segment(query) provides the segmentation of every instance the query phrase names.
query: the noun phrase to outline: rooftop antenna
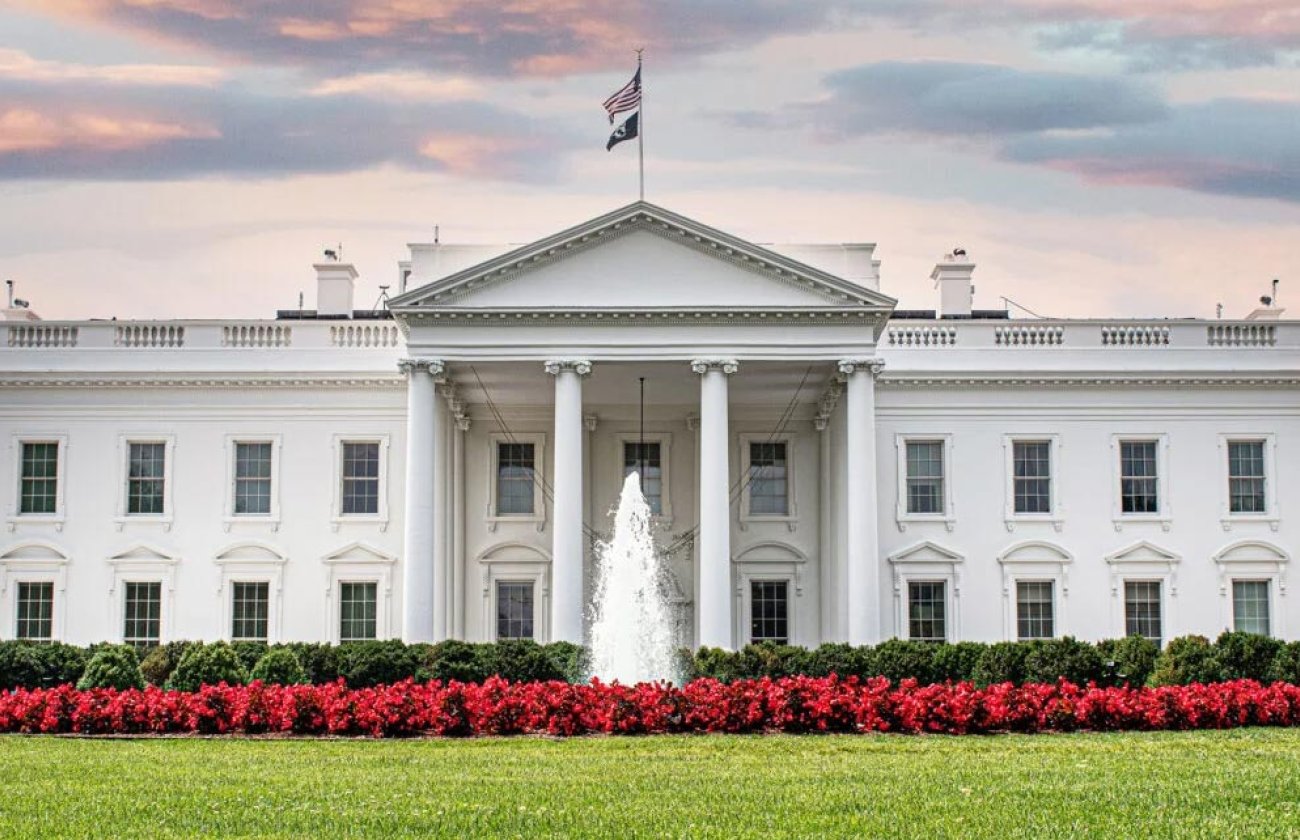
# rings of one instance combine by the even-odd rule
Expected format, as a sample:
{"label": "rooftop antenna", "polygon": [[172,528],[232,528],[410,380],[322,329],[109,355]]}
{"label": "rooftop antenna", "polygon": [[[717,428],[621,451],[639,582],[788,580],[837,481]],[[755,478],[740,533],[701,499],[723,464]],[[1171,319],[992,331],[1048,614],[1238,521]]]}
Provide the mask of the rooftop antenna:
{"label": "rooftop antenna", "polygon": [[1281,281],[1277,278],[1272,279],[1272,295],[1273,305],[1277,307],[1278,295],[1278,288]]}
{"label": "rooftop antenna", "polygon": [[440,240],[440,226],[435,224],[434,229],[434,245],[439,244]]}
{"label": "rooftop antenna", "polygon": [[1220,302],[1216,304],[1216,319],[1222,319],[1224,305]]}
{"label": "rooftop antenna", "polygon": [[14,280],[6,280],[8,302],[6,307],[11,309],[14,308]]}
{"label": "rooftop antenna", "polygon": [[304,292],[300,290],[298,297],[298,308],[299,312],[302,312],[304,308]]}
{"label": "rooftop antenna", "polygon": [[1000,296],[1005,303],[1024,311],[1034,317],[1040,319],[1047,319],[1048,316],[1044,316],[1004,296]]}
{"label": "rooftop antenna", "polygon": [[388,291],[391,285],[382,284],[378,287],[380,290],[380,294],[371,311],[374,312],[379,310],[381,303],[386,307],[389,298]]}

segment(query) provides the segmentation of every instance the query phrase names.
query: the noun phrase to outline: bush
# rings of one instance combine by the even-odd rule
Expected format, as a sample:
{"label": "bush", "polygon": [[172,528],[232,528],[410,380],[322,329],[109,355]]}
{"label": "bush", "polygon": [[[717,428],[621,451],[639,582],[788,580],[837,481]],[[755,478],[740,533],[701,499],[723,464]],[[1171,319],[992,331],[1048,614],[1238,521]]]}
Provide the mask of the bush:
{"label": "bush", "polygon": [[187,641],[173,641],[152,648],[140,663],[141,672],[148,683],[160,687],[166,685],[167,681],[185,654],[190,648],[199,643]]}
{"label": "bush", "polygon": [[1142,636],[1132,635],[1121,639],[1105,640],[1096,645],[1105,665],[1105,679],[1108,684],[1138,687],[1146,685],[1151,677],[1160,651],[1154,642]]}
{"label": "bush", "polygon": [[935,654],[940,645],[933,642],[903,640],[895,638],[885,641],[869,653],[869,673],[882,676],[896,683],[908,678],[915,679],[922,684],[934,682],[934,662]]}
{"label": "bush", "polygon": [[234,641],[230,644],[245,671],[250,673],[257,663],[269,650],[269,646],[266,642],[258,641]]}
{"label": "bush", "polygon": [[335,682],[340,676],[340,658],[338,648],[329,644],[296,642],[282,645],[294,653],[304,670],[310,683],[318,685]]}
{"label": "bush", "polygon": [[490,676],[485,670],[483,657],[479,654],[478,645],[458,640],[447,640],[431,646],[424,665],[430,679],[440,680],[445,683],[453,680],[461,682],[480,682]]}
{"label": "bush", "polygon": [[81,677],[89,659],[89,653],[83,648],[56,642],[38,643],[20,640],[0,641],[0,691],[20,687],[50,687],[63,684],[75,684]]}
{"label": "bush", "polygon": [[1104,661],[1097,649],[1092,645],[1067,636],[1062,638],[1039,641],[1031,647],[1024,660],[1024,680],[1029,682],[1050,683],[1063,678],[1077,685],[1082,685],[1102,680],[1104,676]]}
{"label": "bush", "polygon": [[861,677],[866,676],[870,668],[870,647],[858,647],[843,643],[826,643],[807,653],[806,660],[806,675],[819,677],[837,675],[841,677],[856,676]]}
{"label": "bush", "polygon": [[394,683],[407,679],[414,679],[424,675],[424,659],[425,649],[414,645],[406,645],[399,640],[350,641],[338,646],[339,672],[350,688],[361,688]]}
{"label": "bush", "polygon": [[1271,664],[1267,680],[1300,684],[1300,641],[1285,644],[1280,647]]}
{"label": "bush", "polygon": [[304,684],[308,682],[307,675],[292,650],[285,648],[275,648],[267,651],[255,664],[250,673],[251,680],[259,680],[266,684],[285,685]]}
{"label": "bush", "polygon": [[985,686],[1008,682],[1019,684],[1024,681],[1025,661],[1034,643],[998,642],[987,646],[977,661],[973,676],[976,686]]}
{"label": "bush", "polygon": [[482,649],[490,651],[489,656],[493,666],[489,672],[513,682],[523,682],[557,680],[564,680],[564,675],[543,647],[530,640],[507,640],[491,645],[484,645]]}
{"label": "bush", "polygon": [[1157,659],[1151,681],[1153,685],[1185,685],[1193,683],[1210,683],[1219,681],[1219,665],[1215,650],[1204,636],[1192,635],[1171,640]]}
{"label": "bush", "polygon": [[202,685],[217,685],[224,682],[229,685],[242,685],[248,682],[248,674],[232,646],[228,642],[221,641],[206,644],[196,643],[189,647],[165,684],[168,689],[187,691],[197,691]]}
{"label": "bush", "polygon": [[545,652],[565,681],[572,683],[582,682],[588,674],[590,666],[588,652],[583,646],[569,642],[555,642],[544,646]]}
{"label": "bush", "polygon": [[937,681],[974,682],[976,669],[980,658],[986,649],[987,645],[975,642],[961,642],[940,645],[935,652],[933,661],[934,676]]}
{"label": "bush", "polygon": [[703,646],[695,652],[690,679],[711,678],[726,683],[742,678],[743,674],[742,665],[738,653],[718,648]]}
{"label": "bush", "polygon": [[131,689],[143,689],[144,680],[139,667],[140,661],[136,650],[128,645],[109,644],[100,646],[88,663],[82,676],[77,684],[77,689],[82,691],[99,688],[108,688],[120,690]]}
{"label": "bush", "polygon": [[1259,681],[1267,680],[1274,660],[1284,645],[1281,641],[1268,636],[1239,632],[1223,632],[1215,642],[1215,653],[1218,666],[1217,676],[1221,679],[1251,679]]}

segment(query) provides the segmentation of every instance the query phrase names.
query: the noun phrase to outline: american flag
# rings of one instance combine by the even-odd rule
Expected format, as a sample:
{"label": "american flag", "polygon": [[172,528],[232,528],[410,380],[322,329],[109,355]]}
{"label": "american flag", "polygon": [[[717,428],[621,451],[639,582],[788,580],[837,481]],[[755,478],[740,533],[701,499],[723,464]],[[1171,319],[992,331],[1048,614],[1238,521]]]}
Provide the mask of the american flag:
{"label": "american flag", "polygon": [[607,99],[603,104],[608,114],[610,123],[614,123],[616,115],[638,108],[641,102],[641,72],[639,67],[630,81]]}

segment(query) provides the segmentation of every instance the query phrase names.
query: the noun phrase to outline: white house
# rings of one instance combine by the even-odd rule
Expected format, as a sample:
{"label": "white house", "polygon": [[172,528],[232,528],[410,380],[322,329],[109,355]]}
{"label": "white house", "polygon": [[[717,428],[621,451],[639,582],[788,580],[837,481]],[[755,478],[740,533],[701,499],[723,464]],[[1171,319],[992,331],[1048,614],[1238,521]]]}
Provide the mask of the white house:
{"label": "white house", "polygon": [[1298,638],[1287,592],[1300,530],[1300,324],[1270,307],[1245,320],[1021,320],[972,308],[972,264],[960,250],[934,268],[938,312],[900,312],[881,288],[872,244],[762,248],[642,201],[518,249],[416,244],[399,267],[402,293],[381,313],[353,311],[354,268],[340,261],[318,264],[318,308],[262,321],[43,321],[11,308],[0,353],[0,507],[0,637],[150,643],[172,639],[346,640],[359,638],[583,640],[594,542],[610,529],[610,510],[627,470],[641,469],[672,572],[683,643],[733,647],[753,640],[877,642],[887,638],[998,640],[1072,635],[1092,640],[1138,632],[1158,639],[1235,628]]}

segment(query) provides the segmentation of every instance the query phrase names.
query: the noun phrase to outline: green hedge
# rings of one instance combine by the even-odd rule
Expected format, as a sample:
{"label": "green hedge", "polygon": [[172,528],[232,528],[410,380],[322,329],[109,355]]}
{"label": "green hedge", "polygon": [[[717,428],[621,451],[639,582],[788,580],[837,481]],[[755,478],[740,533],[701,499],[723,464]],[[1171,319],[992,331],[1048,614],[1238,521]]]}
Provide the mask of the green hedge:
{"label": "green hedge", "polygon": [[[687,678],[712,677],[725,681],[791,675],[914,678],[921,682],[969,681],[981,686],[1003,682],[1050,682],[1062,677],[1081,684],[1093,681],[1103,685],[1181,684],[1243,678],[1300,682],[1300,643],[1241,633],[1224,633],[1214,642],[1198,635],[1172,639],[1161,652],[1149,641],[1135,636],[1089,644],[1069,637],[1044,641],[946,644],[892,639],[873,647],[830,643],[813,649],[772,644],[750,645],[734,652],[705,647],[696,652],[681,651],[679,672]],[[407,679],[477,682],[497,674],[513,681],[550,680],[580,681],[587,673],[586,650],[568,642],[540,645],[530,641],[491,643],[443,642],[432,645],[389,640],[331,644],[295,643],[284,644],[171,642],[148,651],[137,669],[147,684],[181,688],[223,680],[232,683],[260,677],[264,681],[326,683],[342,679],[351,687],[365,687]],[[78,683],[96,651],[117,648],[106,644],[83,648],[69,645],[0,641],[0,690]],[[115,662],[124,657],[119,650],[107,657]]]}

